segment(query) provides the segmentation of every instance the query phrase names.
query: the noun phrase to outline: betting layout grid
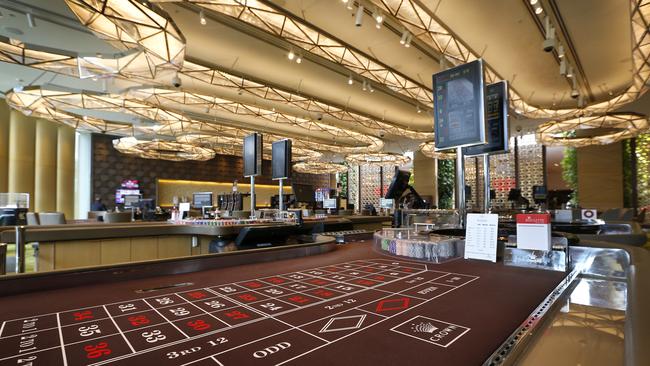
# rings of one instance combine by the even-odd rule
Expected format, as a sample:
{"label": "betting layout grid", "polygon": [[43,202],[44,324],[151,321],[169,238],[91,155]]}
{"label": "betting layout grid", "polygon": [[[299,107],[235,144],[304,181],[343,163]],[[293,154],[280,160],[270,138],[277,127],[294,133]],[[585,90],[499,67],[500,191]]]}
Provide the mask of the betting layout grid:
{"label": "betting layout grid", "polygon": [[4,321],[0,327],[0,365],[62,365],[141,364],[155,362],[160,365],[227,365],[241,363],[244,356],[271,364],[287,362],[405,312],[476,280],[478,276],[431,270],[425,264],[382,259],[352,261],[256,279],[109,304]]}

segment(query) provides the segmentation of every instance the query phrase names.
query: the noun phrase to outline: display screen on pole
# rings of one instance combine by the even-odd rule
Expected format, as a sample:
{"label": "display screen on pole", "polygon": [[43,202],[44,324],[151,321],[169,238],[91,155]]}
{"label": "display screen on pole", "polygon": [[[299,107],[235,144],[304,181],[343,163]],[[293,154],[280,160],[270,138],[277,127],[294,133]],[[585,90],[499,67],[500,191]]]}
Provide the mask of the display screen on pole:
{"label": "display screen on pole", "polygon": [[243,146],[244,177],[248,177],[261,175],[262,171],[262,134],[254,133],[244,137]]}
{"label": "display screen on pole", "polygon": [[487,143],[483,145],[477,145],[464,148],[463,154],[469,156],[485,154],[493,154],[504,153],[508,151],[508,87],[506,81],[501,81],[486,86],[485,97],[485,103],[487,126]]}
{"label": "display screen on pole", "polygon": [[292,144],[290,139],[286,139],[273,142],[272,145],[272,179],[276,180],[279,179],[286,179],[291,177]]}
{"label": "display screen on pole", "polygon": [[435,136],[435,149],[440,150],[486,143],[484,101],[483,60],[476,60],[441,72],[433,75],[434,120]]}

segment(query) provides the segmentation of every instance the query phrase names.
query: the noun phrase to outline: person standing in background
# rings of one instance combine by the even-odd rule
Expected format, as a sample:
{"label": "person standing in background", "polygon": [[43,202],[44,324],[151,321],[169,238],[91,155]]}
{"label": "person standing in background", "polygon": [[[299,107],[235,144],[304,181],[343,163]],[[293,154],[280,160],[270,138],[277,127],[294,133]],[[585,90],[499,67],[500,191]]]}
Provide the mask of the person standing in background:
{"label": "person standing in background", "polygon": [[91,211],[107,211],[107,207],[106,206],[102,201],[101,197],[99,196],[95,196],[95,198],[92,204],[91,205]]}

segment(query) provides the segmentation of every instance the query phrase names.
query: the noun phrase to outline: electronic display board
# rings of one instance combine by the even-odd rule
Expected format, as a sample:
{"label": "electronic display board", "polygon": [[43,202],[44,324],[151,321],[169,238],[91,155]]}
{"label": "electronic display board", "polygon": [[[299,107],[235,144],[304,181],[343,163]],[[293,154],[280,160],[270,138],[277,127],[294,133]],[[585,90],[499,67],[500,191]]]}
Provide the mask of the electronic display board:
{"label": "electronic display board", "polygon": [[244,177],[248,177],[260,175],[262,174],[262,134],[254,133],[244,137],[243,146]]}
{"label": "electronic display board", "polygon": [[480,59],[441,72],[433,75],[434,120],[435,136],[435,151],[480,144],[486,143],[484,97],[483,64]]}
{"label": "electronic display board", "polygon": [[485,154],[493,154],[504,153],[508,151],[508,143],[509,139],[508,132],[508,87],[506,81],[501,81],[486,86],[485,95],[485,103],[487,127],[487,143],[482,145],[474,145],[463,149],[463,155],[470,156]]}
{"label": "electronic display board", "polygon": [[272,142],[272,180],[291,178],[292,144],[291,140],[287,139]]}

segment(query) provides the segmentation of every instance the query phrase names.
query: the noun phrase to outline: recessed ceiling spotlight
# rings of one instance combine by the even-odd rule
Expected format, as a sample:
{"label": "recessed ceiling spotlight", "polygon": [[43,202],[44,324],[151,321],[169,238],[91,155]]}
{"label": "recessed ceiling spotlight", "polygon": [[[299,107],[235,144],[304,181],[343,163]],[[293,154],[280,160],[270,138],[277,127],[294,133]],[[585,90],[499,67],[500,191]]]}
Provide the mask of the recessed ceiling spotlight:
{"label": "recessed ceiling spotlight", "polygon": [[207,20],[206,20],[204,11],[202,10],[200,10],[199,15],[200,23],[201,25],[205,25],[207,24]]}
{"label": "recessed ceiling spotlight", "polygon": [[295,52],[294,54],[293,50],[290,50],[288,54],[287,53],[287,57],[289,60],[293,60],[295,57]]}
{"label": "recessed ceiling spotlight", "polygon": [[356,12],[355,19],[355,26],[359,27],[362,26],[363,19],[364,7],[361,5],[359,5]]}
{"label": "recessed ceiling spotlight", "polygon": [[352,75],[353,74],[350,74],[347,82],[349,86],[350,85],[353,85],[354,81]]}
{"label": "recessed ceiling spotlight", "polygon": [[27,21],[28,25],[30,28],[34,28],[36,26],[34,17],[33,16],[31,13],[26,13]]}

